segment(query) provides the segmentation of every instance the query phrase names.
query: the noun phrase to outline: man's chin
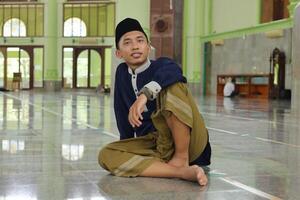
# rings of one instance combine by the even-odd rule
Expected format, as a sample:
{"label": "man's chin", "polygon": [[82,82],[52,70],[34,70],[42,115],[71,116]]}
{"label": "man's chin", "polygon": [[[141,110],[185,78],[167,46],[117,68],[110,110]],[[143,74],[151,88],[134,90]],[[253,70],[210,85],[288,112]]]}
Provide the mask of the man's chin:
{"label": "man's chin", "polygon": [[132,62],[131,65],[135,66],[139,66],[143,65],[146,61],[146,58],[145,60]]}

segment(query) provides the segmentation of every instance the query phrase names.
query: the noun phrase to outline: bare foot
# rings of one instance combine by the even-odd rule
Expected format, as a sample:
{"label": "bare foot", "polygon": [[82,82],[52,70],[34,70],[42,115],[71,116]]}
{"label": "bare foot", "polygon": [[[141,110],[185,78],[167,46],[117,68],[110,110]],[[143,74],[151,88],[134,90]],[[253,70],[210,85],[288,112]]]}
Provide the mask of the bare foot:
{"label": "bare foot", "polygon": [[192,165],[194,166],[190,166],[184,169],[185,173],[184,171],[182,178],[186,180],[195,181],[196,181],[202,186],[206,185],[208,181],[203,169],[200,167],[196,165]]}
{"label": "bare foot", "polygon": [[167,163],[169,164],[176,167],[187,167],[189,166],[188,159],[181,158],[179,157],[175,157],[175,156]]}

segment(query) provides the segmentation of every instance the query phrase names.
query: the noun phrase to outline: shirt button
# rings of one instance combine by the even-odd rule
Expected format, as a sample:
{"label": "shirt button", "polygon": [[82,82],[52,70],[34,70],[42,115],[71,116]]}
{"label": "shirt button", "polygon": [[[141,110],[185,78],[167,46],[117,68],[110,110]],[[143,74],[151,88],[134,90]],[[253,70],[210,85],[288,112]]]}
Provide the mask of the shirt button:
{"label": "shirt button", "polygon": [[134,79],[137,77],[133,76],[133,80]]}
{"label": "shirt button", "polygon": [[137,88],[136,90],[135,88],[135,92],[138,92]]}

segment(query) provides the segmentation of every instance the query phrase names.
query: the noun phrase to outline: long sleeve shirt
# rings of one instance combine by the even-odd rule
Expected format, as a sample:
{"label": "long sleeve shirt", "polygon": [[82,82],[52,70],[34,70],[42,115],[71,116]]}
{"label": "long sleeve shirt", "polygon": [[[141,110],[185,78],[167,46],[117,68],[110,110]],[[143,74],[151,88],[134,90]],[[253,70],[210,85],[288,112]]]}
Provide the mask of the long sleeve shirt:
{"label": "long sleeve shirt", "polygon": [[155,98],[159,91],[177,82],[186,82],[185,78],[182,74],[182,70],[175,62],[170,59],[162,57],[154,61],[149,61],[143,65],[139,67],[134,71],[129,68],[126,63],[122,63],[117,67],[115,80],[114,101],[114,106],[115,114],[117,125],[120,135],[120,139],[124,139],[131,138],[145,135],[156,130],[151,120],[151,114],[155,111],[156,107],[155,101],[147,101],[145,110],[142,114],[143,117],[142,124],[140,127],[133,128],[130,124],[128,120],[129,109],[136,100],[138,96],[138,92],[144,87],[146,87],[152,91]]}

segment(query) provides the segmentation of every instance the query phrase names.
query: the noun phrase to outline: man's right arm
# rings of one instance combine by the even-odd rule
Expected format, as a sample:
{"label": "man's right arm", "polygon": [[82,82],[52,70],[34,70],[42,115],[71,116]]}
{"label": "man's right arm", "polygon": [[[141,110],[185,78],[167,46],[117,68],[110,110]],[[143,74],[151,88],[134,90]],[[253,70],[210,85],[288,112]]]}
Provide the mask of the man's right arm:
{"label": "man's right arm", "polygon": [[128,120],[128,112],[129,112],[124,101],[125,101],[121,94],[121,87],[120,80],[118,74],[119,74],[118,71],[120,70],[117,70],[115,79],[114,98],[114,108],[117,125],[120,135],[120,140],[124,139],[133,138],[134,136],[134,131]]}

